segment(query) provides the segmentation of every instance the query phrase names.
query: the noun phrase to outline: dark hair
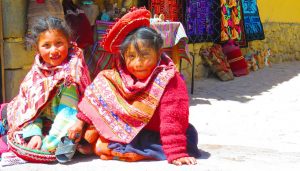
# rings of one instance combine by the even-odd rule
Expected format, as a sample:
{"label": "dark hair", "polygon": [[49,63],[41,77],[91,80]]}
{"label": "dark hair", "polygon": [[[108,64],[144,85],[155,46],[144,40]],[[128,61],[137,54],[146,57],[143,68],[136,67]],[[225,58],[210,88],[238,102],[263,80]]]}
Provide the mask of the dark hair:
{"label": "dark hair", "polygon": [[163,45],[163,40],[160,34],[155,30],[151,28],[147,27],[142,27],[140,28],[139,28],[130,33],[125,39],[120,46],[121,54],[124,55],[129,45],[133,44],[138,53],[140,53],[140,50],[137,43],[138,40],[141,40],[143,44],[149,47],[154,48],[154,50],[158,52],[162,47]]}
{"label": "dark hair", "polygon": [[64,20],[51,16],[46,16],[48,17],[43,17],[36,20],[33,25],[31,29],[31,33],[29,43],[33,44],[37,44],[38,39],[40,34],[41,33],[48,30],[58,30],[62,31],[67,38],[68,39],[70,39],[71,34],[71,30],[69,26],[64,22]]}

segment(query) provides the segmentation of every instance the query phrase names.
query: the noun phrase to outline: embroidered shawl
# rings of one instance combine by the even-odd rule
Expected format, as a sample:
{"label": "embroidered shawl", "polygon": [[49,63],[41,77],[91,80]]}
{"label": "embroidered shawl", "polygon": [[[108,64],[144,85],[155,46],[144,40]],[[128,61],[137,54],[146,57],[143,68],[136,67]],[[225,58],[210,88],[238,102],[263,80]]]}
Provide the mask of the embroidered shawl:
{"label": "embroidered shawl", "polygon": [[150,76],[144,81],[135,80],[129,73],[123,63],[118,60],[116,65],[113,69],[101,71],[86,90],[84,96],[78,106],[85,116],[86,116],[90,119],[97,130],[103,137],[109,140],[124,143],[129,143],[150,120],[160,102],[160,99],[164,92],[164,90],[168,83],[174,76],[176,71],[174,64],[168,56],[162,56],[160,64],[156,67]]}
{"label": "embroidered shawl", "polygon": [[38,117],[40,111],[42,107],[46,104],[56,91],[56,86],[62,83],[67,85],[75,83],[78,87],[79,95],[83,93],[85,88],[89,85],[90,81],[89,74],[88,70],[84,61],[82,50],[78,48],[74,43],[70,49],[69,47],[68,60],[64,62],[59,66],[51,67],[47,66],[41,59],[40,55],[35,55],[35,61],[31,69],[25,77],[23,81],[20,86],[19,93],[9,104],[8,102],[7,113],[8,121],[11,133],[12,132],[19,130],[23,127],[30,121]]}

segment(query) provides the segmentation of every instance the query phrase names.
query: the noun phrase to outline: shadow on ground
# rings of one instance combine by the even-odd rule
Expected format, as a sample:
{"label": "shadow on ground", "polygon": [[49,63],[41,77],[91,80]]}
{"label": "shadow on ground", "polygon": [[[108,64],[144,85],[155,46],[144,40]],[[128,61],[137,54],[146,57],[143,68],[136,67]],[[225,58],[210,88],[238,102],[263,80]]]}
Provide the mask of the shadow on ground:
{"label": "shadow on ground", "polygon": [[290,62],[275,64],[271,67],[266,68],[253,72],[246,76],[238,77],[231,81],[223,82],[215,78],[209,78],[196,81],[194,85],[194,93],[190,95],[190,105],[193,106],[199,104],[210,104],[209,99],[223,100],[227,100],[236,101],[244,103],[252,100],[252,96],[260,95],[261,93],[266,92],[276,85],[283,83],[291,79],[296,76],[300,73],[300,61],[293,61],[295,62]]}
{"label": "shadow on ground", "polygon": [[[77,163],[88,163],[94,160],[102,160],[98,157],[100,156],[92,155],[83,155],[79,153],[76,153],[71,161],[64,164],[62,165],[73,165]],[[211,155],[210,153],[205,151],[201,149],[199,149],[201,154],[201,156],[197,159],[208,159]],[[147,161],[143,160],[142,162],[153,162],[153,160],[149,160]],[[50,165],[55,165],[58,163],[56,162],[52,163],[48,164]]]}

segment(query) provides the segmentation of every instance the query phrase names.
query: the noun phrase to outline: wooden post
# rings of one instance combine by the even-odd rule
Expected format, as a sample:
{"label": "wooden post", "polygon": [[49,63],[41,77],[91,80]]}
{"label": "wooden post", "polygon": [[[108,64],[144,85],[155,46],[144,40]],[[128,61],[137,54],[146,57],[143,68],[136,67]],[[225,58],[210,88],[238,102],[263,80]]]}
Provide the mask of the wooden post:
{"label": "wooden post", "polygon": [[178,44],[174,45],[172,48],[172,53],[171,51],[172,55],[171,57],[173,61],[176,66],[177,71],[181,70],[180,69],[180,58],[178,50]]}
{"label": "wooden post", "polygon": [[2,91],[1,89],[2,93],[2,103],[5,102],[5,84],[4,80],[5,82],[4,65],[4,46],[3,29],[3,6],[2,8],[3,3],[2,0],[0,0],[0,55],[1,61],[0,59],[1,67],[1,83]]}

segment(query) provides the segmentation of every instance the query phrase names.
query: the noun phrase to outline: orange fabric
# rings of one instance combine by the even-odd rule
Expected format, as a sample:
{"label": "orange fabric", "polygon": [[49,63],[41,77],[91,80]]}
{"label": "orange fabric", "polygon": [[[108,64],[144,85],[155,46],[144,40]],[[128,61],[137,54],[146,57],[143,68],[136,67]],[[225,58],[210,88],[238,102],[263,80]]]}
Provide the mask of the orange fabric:
{"label": "orange fabric", "polygon": [[90,125],[86,130],[83,137],[88,143],[92,144],[96,142],[99,136],[98,132],[97,131],[94,126],[92,126]]}
{"label": "orange fabric", "polygon": [[110,141],[106,139],[99,135],[93,126],[89,126],[86,131],[84,135],[84,139],[91,143],[93,150],[94,153],[100,157],[100,159],[105,160],[113,160],[113,159],[122,161],[131,162],[148,159],[147,158],[141,155],[134,153],[122,153],[116,152],[111,149],[108,148],[108,146]]}

